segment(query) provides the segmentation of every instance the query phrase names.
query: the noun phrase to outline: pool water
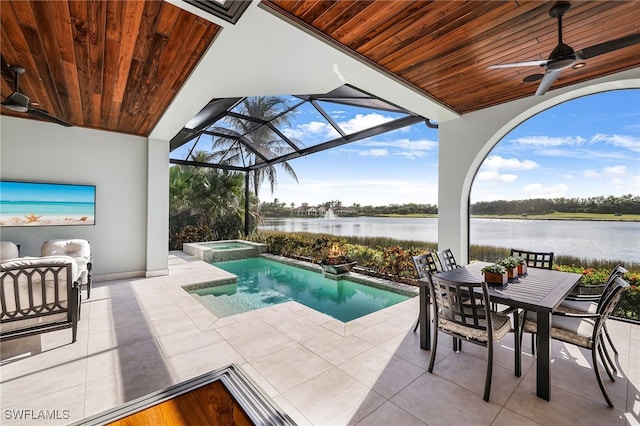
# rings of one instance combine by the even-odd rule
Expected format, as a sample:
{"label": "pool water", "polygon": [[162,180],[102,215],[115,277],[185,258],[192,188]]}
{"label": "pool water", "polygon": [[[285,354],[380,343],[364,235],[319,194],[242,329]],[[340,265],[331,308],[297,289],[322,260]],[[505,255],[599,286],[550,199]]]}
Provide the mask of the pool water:
{"label": "pool water", "polygon": [[237,283],[210,287],[190,291],[190,293],[198,295],[201,302],[217,316],[223,317],[262,308],[289,301],[296,301],[318,311],[344,322],[352,320],[406,300],[412,297],[406,295],[354,282],[347,279],[336,280],[327,278],[321,273],[300,268],[260,257],[256,257],[232,261],[215,263],[215,266],[237,275]]}

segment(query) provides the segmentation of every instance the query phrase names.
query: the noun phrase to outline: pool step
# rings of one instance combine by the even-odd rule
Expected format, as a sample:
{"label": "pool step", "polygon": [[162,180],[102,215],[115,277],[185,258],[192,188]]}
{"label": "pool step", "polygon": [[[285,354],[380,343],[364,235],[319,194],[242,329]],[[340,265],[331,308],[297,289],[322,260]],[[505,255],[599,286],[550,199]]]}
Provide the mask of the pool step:
{"label": "pool step", "polygon": [[218,296],[208,295],[202,296],[192,293],[192,296],[218,317],[226,317],[237,313],[247,311],[232,298],[225,294]]}

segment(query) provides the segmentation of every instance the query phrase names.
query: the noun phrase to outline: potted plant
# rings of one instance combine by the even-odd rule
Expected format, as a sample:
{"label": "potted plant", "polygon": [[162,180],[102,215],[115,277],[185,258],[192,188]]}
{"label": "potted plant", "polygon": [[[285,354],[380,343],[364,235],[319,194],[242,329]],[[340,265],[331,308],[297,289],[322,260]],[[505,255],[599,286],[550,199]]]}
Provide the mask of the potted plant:
{"label": "potted plant", "polygon": [[501,265],[504,266],[507,272],[508,278],[510,280],[514,280],[518,278],[518,266],[519,262],[514,256],[509,256],[497,262]]}
{"label": "potted plant", "polygon": [[518,267],[517,265],[518,270],[518,274],[519,276],[523,276],[527,275],[527,260],[521,257],[515,257],[518,262]]}
{"label": "potted plant", "polygon": [[508,277],[507,272],[505,267],[497,263],[495,264],[488,265],[482,268],[482,271],[484,275],[484,279],[487,284],[494,284],[503,285],[508,282]]}

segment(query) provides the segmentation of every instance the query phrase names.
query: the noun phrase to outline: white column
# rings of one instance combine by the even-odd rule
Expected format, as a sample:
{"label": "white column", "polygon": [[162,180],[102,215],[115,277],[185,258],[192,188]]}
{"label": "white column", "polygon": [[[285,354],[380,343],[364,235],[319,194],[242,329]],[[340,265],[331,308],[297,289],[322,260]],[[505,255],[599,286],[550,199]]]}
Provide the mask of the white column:
{"label": "white column", "polygon": [[146,276],[168,275],[169,203],[169,140],[148,138],[148,147],[147,194],[147,224],[146,247]]}

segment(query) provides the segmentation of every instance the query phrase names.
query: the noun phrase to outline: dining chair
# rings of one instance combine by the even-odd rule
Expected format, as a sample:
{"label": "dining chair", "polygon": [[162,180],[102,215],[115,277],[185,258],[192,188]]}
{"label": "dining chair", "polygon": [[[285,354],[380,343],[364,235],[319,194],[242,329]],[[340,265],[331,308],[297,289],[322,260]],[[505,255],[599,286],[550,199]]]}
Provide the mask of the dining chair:
{"label": "dining chair", "polygon": [[[558,312],[583,313],[596,313],[599,302],[611,291],[613,283],[616,277],[621,277],[629,271],[620,265],[616,265],[610,274],[606,282],[601,286],[592,286],[601,290],[600,294],[588,295],[568,295],[558,308]],[[603,330],[609,344],[616,355],[619,354],[609,334],[606,324],[605,323]],[[610,357],[605,346],[603,345],[606,357],[611,361]]]}
{"label": "dining chair", "polygon": [[430,296],[434,302],[434,318],[435,328],[432,338],[431,352],[428,370],[432,374],[435,363],[439,331],[450,335],[457,339],[484,346],[488,350],[484,393],[483,400],[489,401],[491,387],[493,363],[494,342],[503,338],[508,332],[515,331],[514,337],[515,349],[514,353],[515,375],[520,376],[520,359],[521,353],[517,336],[518,324],[518,315],[514,316],[515,328],[511,326],[510,314],[516,311],[513,307],[502,312],[495,312],[491,310],[487,284],[485,282],[471,283],[454,282],[428,274]]}
{"label": "dining chair", "polygon": [[[416,270],[417,279],[424,278],[430,273],[434,273],[438,272],[440,266],[438,262],[433,253],[426,253],[426,254],[411,256]],[[413,332],[417,332],[416,331],[419,325],[419,317],[414,327]]]}
{"label": "dining chair", "polygon": [[510,255],[514,257],[519,257],[525,259],[528,267],[543,269],[552,269],[553,265],[554,253],[552,252],[538,252],[516,249],[511,248]]}
{"label": "dining chair", "polygon": [[444,249],[446,250],[436,251],[436,255],[440,264],[442,271],[447,271],[458,268],[459,266],[456,261],[451,249]]}
{"label": "dining chair", "polygon": [[[622,277],[615,277],[608,292],[599,302],[595,313],[582,313],[556,312],[552,313],[551,330],[551,338],[591,350],[593,367],[601,391],[607,403],[610,407],[614,406],[605,389],[600,375],[597,357],[598,352],[604,367],[610,379],[615,382],[615,378],[608,366],[608,361],[603,354],[602,335],[608,317],[613,311],[623,292],[629,285]],[[530,312],[524,317],[523,329],[532,333],[536,333],[537,329],[536,317],[534,313]]]}
{"label": "dining chair", "polygon": [[[540,252],[517,249],[510,249],[510,256],[522,258],[527,262],[527,267],[552,270],[553,266],[554,252]],[[531,340],[532,354],[535,354],[535,335],[531,334]],[[522,338],[523,329],[520,332],[520,340]],[[524,316],[528,315],[526,309],[524,312]]]}

